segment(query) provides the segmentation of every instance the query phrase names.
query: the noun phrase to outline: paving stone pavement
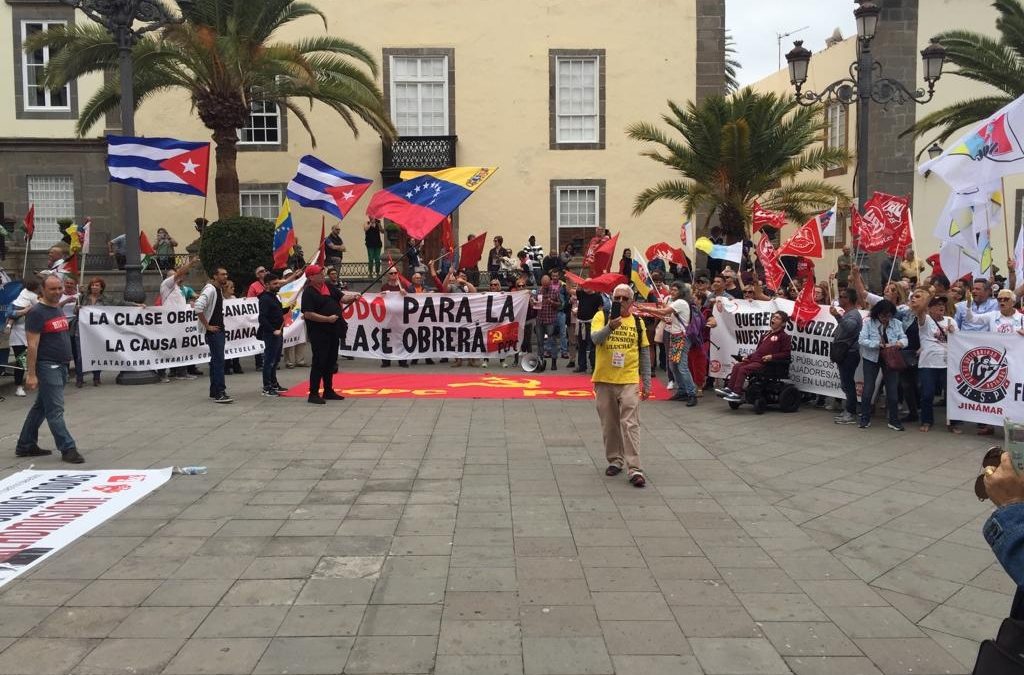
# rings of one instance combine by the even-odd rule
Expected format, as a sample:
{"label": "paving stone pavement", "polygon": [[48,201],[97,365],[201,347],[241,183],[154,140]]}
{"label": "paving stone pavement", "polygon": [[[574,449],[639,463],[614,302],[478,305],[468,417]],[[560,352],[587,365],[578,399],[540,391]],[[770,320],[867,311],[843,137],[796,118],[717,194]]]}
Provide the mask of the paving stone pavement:
{"label": "paving stone pavement", "polygon": [[[301,400],[260,398],[257,374],[229,377],[234,406],[209,404],[204,380],[147,386],[67,389],[68,420],[91,468],[142,468],[203,463],[209,475],[174,477],[167,485],[0,591],[0,674],[212,673],[512,675],[663,674],[919,675],[969,672],[980,640],[994,635],[1014,589],[979,534],[990,507],[975,500],[971,487],[986,442],[971,436],[836,427],[824,410],[759,415],[707,398],[694,409],[663,401],[643,405],[643,456],[651,483],[643,491],[606,476],[597,416],[590,401],[354,400],[311,407]],[[28,467],[12,451],[29,400],[9,397],[0,406],[0,477]],[[36,468],[63,468],[55,459],[42,459]],[[281,371],[290,383],[306,373]]]}

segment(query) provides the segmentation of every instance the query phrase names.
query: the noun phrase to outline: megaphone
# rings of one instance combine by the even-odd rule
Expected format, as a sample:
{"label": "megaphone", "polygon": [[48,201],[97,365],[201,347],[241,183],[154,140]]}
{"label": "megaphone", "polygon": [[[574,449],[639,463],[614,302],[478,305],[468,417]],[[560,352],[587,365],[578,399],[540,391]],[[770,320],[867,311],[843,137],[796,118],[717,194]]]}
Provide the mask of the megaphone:
{"label": "megaphone", "polygon": [[520,364],[523,371],[529,373],[539,373],[544,372],[546,365],[546,360],[538,355],[531,353],[526,353],[521,356],[520,360]]}

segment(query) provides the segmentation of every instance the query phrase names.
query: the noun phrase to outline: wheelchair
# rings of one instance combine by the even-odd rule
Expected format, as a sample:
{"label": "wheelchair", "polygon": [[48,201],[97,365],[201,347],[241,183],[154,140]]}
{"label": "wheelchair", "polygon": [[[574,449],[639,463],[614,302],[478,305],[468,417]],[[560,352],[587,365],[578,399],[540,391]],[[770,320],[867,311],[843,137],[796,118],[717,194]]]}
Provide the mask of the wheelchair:
{"label": "wheelchair", "polygon": [[729,408],[736,410],[745,402],[753,406],[755,414],[763,414],[769,405],[776,405],[782,412],[789,413],[796,412],[801,404],[802,394],[794,384],[789,381],[789,368],[791,364],[790,359],[765,362],[764,368],[754,373],[748,378],[743,395],[744,401],[728,401]]}

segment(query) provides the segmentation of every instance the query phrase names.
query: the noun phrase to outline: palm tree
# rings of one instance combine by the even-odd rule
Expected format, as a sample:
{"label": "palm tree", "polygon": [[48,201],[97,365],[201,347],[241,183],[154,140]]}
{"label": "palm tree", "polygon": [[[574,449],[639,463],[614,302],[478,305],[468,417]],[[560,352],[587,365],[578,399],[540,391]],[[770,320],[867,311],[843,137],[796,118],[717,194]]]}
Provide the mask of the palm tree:
{"label": "palm tree", "polygon": [[981,83],[1000,92],[958,101],[923,117],[907,132],[918,138],[934,130],[940,130],[934,140],[942,143],[960,129],[984,119],[1024,94],[1024,7],[1019,0],[994,0],[993,7],[1000,13],[995,23],[1000,35],[998,40],[984,34],[963,30],[946,31],[936,36],[946,51],[946,63],[956,67],[951,74]]}
{"label": "palm tree", "polygon": [[[291,0],[196,0],[178,3],[184,21],[144,37],[133,47],[135,107],[157,93],[184,89],[203,124],[211,130],[216,149],[216,198],[220,218],[235,216],[239,211],[239,183],[236,164],[238,131],[248,123],[253,103],[268,102],[289,110],[308,132],[315,147],[316,139],[300,99],[327,105],[343,119],[354,135],[358,135],[357,117],[388,141],[396,134],[384,107],[383,96],[375,81],[378,71],[376,61],[367,50],[348,40],[331,36],[312,36],[293,42],[273,41],[274,34],[288,23],[307,16],[318,16],[328,27],[325,14],[311,3]],[[27,52],[48,45],[53,55],[43,77],[46,86],[55,88],[91,72],[117,72],[118,47],[109,33],[95,24],[76,24],[52,28],[26,42]],[[84,136],[106,113],[120,108],[119,80],[111,77],[81,110],[76,133]]]}
{"label": "palm tree", "polygon": [[640,215],[656,201],[666,199],[681,203],[686,213],[692,215],[701,210],[708,213],[707,220],[716,213],[729,242],[748,235],[752,200],[758,199],[765,208],[784,211],[791,220],[802,222],[813,212],[829,208],[837,198],[843,205],[850,201],[844,189],[819,179],[800,177],[803,171],[819,171],[850,163],[850,155],[845,149],[824,147],[822,135],[826,127],[820,107],[801,107],[792,97],[758,92],[745,88],[731,97],[713,96],[698,104],[688,103],[685,110],[669,100],[670,115],[663,115],[662,120],[683,138],[677,140],[652,124],[636,123],[627,128],[627,134],[635,140],[662,146],[640,153],[680,173],[681,178],[662,182],[643,191],[635,200],[634,215]]}
{"label": "palm tree", "polygon": [[737,51],[734,38],[728,29],[725,33],[725,44],[724,51],[725,55],[724,66],[724,81],[726,94],[732,94],[739,90],[738,72],[743,68],[736,55]]}

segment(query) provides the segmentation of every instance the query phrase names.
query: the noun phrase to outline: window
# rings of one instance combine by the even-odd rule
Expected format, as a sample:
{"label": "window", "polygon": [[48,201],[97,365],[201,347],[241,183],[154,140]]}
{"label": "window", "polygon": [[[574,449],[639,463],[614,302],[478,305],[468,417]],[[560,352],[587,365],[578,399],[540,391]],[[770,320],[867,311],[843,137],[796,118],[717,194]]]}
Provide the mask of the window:
{"label": "window", "polygon": [[263,145],[279,145],[282,141],[282,129],[280,109],[276,103],[268,101],[252,101],[249,123],[239,132],[240,144]]}
{"label": "window", "polygon": [[449,58],[444,55],[419,56],[413,55],[391,55],[390,60],[392,116],[399,136],[436,136],[449,135]]}
{"label": "window", "polygon": [[282,202],[282,193],[278,190],[247,190],[240,192],[240,215],[248,217],[257,217],[275,221],[280,211]]}
{"label": "window", "polygon": [[35,230],[30,244],[33,250],[44,250],[59,242],[63,233],[59,231],[58,218],[75,218],[75,205],[74,184],[72,176],[60,175],[49,176],[27,176],[28,203],[35,205]]}
{"label": "window", "polygon": [[595,143],[599,141],[598,131],[599,115],[598,82],[599,56],[590,57],[556,57],[556,130],[558,143]]}
{"label": "window", "polygon": [[[827,148],[835,148],[848,149],[848,107],[840,103],[831,103],[825,107],[825,116],[827,125],[825,142]],[[825,177],[845,174],[847,170],[844,163],[825,169]]]}
{"label": "window", "polygon": [[[70,83],[57,90],[45,89],[40,83],[46,66],[54,55],[48,46],[25,54],[22,61],[22,78],[24,107],[25,111],[70,111]],[[21,22],[21,35],[22,43],[29,38],[53,27],[66,25],[66,21],[34,20],[27,20]]]}
{"label": "window", "polygon": [[604,180],[568,181],[552,181],[552,240],[560,251],[566,244],[573,243],[578,251],[595,235],[596,229],[604,227]]}

